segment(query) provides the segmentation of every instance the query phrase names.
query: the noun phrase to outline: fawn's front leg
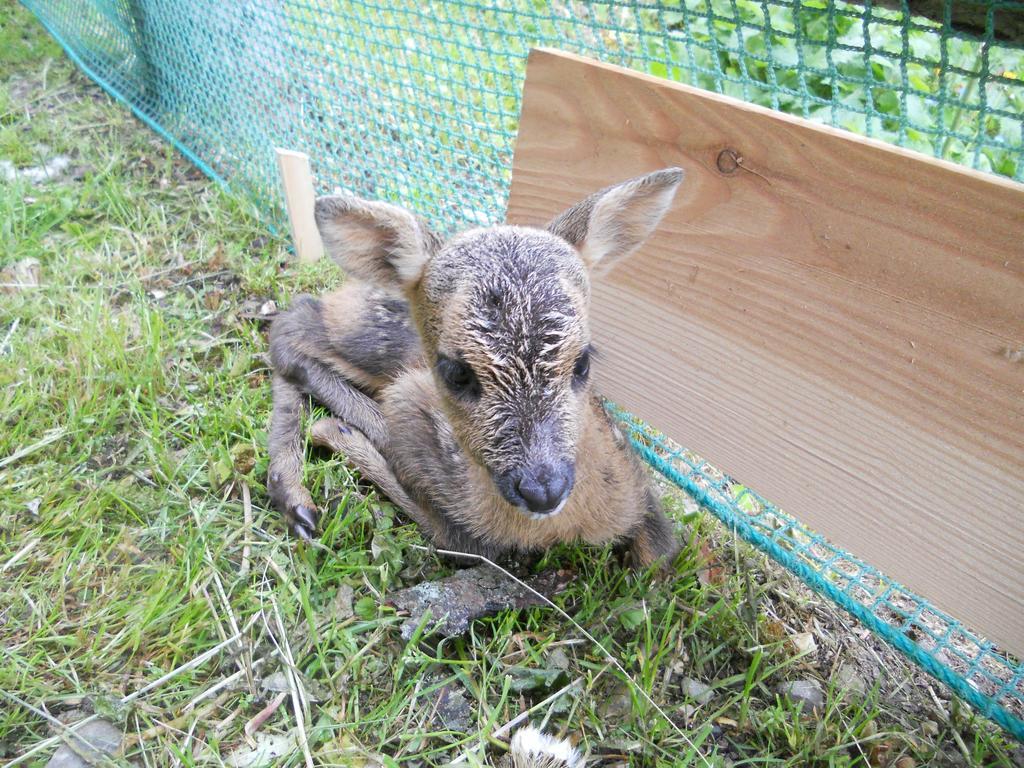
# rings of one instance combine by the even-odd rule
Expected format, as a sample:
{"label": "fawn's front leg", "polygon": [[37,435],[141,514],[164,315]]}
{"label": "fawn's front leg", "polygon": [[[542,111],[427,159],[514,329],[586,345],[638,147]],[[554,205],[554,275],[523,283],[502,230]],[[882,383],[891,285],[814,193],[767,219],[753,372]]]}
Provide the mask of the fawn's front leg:
{"label": "fawn's front leg", "polygon": [[373,443],[357,429],[336,418],[322,418],[311,427],[310,434],[313,443],[344,455],[351,466],[359,471],[364,478],[372,482],[417,525],[436,546],[443,548],[450,546],[445,532],[446,528],[438,515],[431,510],[425,509],[411,498],[396,477],[384,457]]}
{"label": "fawn's front leg", "polygon": [[671,522],[665,515],[660,502],[649,488],[645,494],[645,513],[642,521],[632,536],[630,551],[632,563],[635,567],[645,568],[659,561],[664,569],[671,568],[673,561],[680,550],[680,546],[675,536]]}
{"label": "fawn's front leg", "polygon": [[267,487],[273,505],[283,514],[290,529],[301,538],[309,540],[315,535],[318,516],[317,509],[308,490],[302,485],[303,451],[301,427],[306,398],[298,387],[279,373],[274,373],[272,379],[272,393],[273,403],[268,442],[270,460]]}

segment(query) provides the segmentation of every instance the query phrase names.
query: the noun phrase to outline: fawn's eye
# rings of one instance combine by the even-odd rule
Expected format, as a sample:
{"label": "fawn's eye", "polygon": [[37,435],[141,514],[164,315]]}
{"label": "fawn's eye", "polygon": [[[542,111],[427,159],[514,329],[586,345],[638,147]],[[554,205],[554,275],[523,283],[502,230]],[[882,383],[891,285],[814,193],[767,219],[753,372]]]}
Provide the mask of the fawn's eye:
{"label": "fawn's eye", "polygon": [[586,382],[589,376],[591,352],[589,346],[578,357],[573,370],[573,386],[577,387],[582,387]]}
{"label": "fawn's eye", "polygon": [[437,361],[437,369],[444,383],[453,394],[457,396],[475,399],[480,395],[481,387],[479,381],[472,368],[465,362],[439,355]]}

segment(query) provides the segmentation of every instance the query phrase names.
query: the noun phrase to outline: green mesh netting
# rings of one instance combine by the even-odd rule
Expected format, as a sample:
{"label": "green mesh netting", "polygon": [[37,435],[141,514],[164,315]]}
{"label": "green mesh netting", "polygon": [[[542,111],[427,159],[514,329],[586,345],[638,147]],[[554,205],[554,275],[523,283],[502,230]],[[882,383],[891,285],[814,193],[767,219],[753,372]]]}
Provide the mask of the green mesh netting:
{"label": "green mesh netting", "polygon": [[[676,0],[672,2],[590,2],[523,0],[416,3],[323,0],[24,0],[82,68],[206,171],[257,201],[272,224],[284,221],[273,146],[307,151],[322,192],[337,187],[405,204],[443,231],[503,219],[527,51],[537,45],[566,49],[792,113],[1022,181],[1024,175],[1024,45],[1024,2],[945,0],[929,20],[871,3],[853,4],[807,0]],[[1024,740],[1024,667],[924,601],[625,414],[616,412],[651,465],[692,493],[730,527],[801,576],[1013,734]],[[881,4],[906,9],[905,1]]]}

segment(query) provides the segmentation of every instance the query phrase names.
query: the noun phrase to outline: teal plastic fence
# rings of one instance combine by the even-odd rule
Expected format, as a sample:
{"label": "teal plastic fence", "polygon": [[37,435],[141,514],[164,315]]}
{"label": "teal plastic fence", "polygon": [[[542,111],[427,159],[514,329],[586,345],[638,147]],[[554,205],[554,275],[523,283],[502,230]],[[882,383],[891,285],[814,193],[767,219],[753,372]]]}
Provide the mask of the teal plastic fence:
{"label": "teal plastic fence", "polygon": [[[1023,28],[1024,2],[945,0],[932,20],[907,15],[899,2],[851,4],[806,0],[680,0],[674,2],[472,1],[422,4],[347,0],[23,0],[84,70],[208,173],[258,202],[272,224],[284,220],[272,147],[281,146],[309,152],[322,192],[337,187],[402,203],[423,215],[442,231],[503,219],[526,55],[536,45],[561,48],[731,95],[1015,179],[1024,181],[1024,48],[1003,30]],[[839,604],[986,715],[1024,741],[1024,667],[924,601],[625,414],[616,412],[648,462],[703,503],[729,526]],[[962,27],[966,5],[972,18]]]}

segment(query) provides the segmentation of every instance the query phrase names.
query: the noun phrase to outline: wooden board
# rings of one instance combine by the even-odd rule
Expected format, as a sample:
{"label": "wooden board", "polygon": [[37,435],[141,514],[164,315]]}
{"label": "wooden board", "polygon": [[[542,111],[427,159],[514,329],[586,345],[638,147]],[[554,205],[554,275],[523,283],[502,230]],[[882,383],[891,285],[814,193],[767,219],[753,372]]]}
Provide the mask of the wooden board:
{"label": "wooden board", "polygon": [[299,261],[310,262],[318,260],[323,254],[323,246],[315,220],[315,196],[308,154],[276,147],[275,152],[277,158],[290,224],[294,249]]}
{"label": "wooden board", "polygon": [[592,334],[601,354],[595,367],[599,390],[849,550],[1019,656],[1024,654],[1024,364],[1004,354],[1024,345],[1024,186],[713,94],[562,53],[537,49],[530,56],[508,214],[510,223],[541,225],[566,206],[605,185],[662,167],[680,165],[688,173],[673,209],[645,249],[594,283]]}

